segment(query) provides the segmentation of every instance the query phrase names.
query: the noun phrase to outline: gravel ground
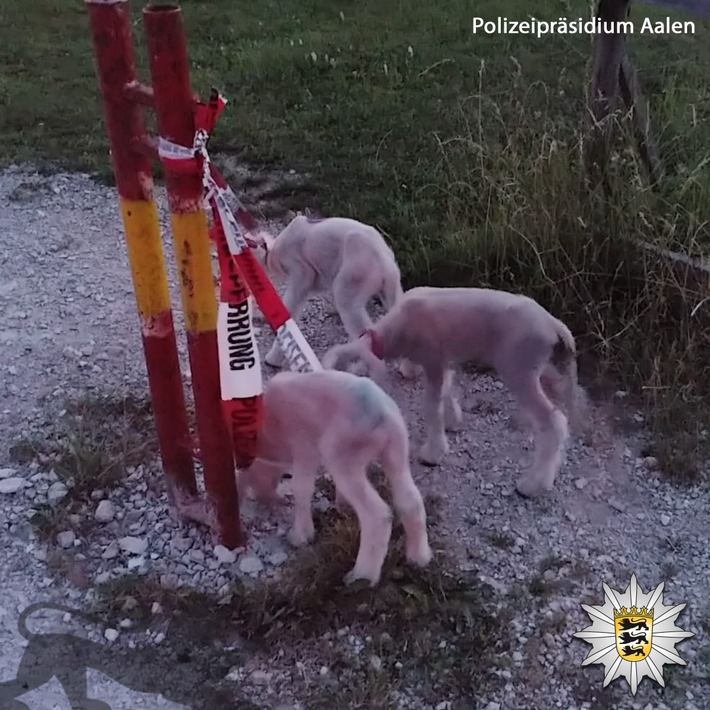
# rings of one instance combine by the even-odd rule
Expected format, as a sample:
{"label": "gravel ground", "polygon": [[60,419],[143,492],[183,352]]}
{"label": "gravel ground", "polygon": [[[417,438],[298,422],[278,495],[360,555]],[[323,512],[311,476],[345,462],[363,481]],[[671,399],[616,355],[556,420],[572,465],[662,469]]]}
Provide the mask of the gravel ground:
{"label": "gravel ground", "polygon": [[[679,488],[669,485],[652,458],[644,457],[643,417],[625,406],[622,392],[612,402],[594,402],[590,416],[594,435],[571,445],[555,491],[543,500],[526,501],[515,495],[514,480],[530,453],[530,440],[510,420],[515,411],[508,393],[491,377],[462,373],[458,380],[467,427],[450,437],[452,451],[441,466],[431,469],[414,462],[413,473],[423,492],[441,498],[441,518],[436,531],[463,570],[474,570],[494,588],[500,608],[511,611],[515,650],[498,660],[497,682],[462,705],[444,695],[434,704],[425,704],[414,687],[390,697],[391,707],[451,710],[461,707],[494,710],[629,708],[646,710],[710,708],[710,611],[706,591],[710,575],[708,486]],[[17,633],[17,614],[30,603],[50,600],[83,609],[95,596],[94,585],[137,574],[155,576],[164,587],[209,591],[224,596],[234,579],[257,580],[277,578],[292,554],[285,540],[291,509],[266,514],[246,501],[243,514],[251,536],[246,550],[215,548],[203,529],[178,524],[170,518],[157,459],[136,466],[117,488],[94,492],[91,503],[69,520],[49,548],[38,539],[29,521],[34,505],[60,500],[66,492],[46,459],[19,464],[9,458],[9,447],[19,439],[38,436],[60,416],[68,400],[88,392],[118,398],[147,396],[146,376],[129,271],[114,190],[96,185],[87,175],[42,175],[13,167],[0,175],[0,394],[0,567],[4,570],[0,608],[0,680],[14,678],[25,642]],[[677,624],[696,635],[677,648],[689,666],[665,671],[666,689],[645,680],[634,698],[622,679],[604,690],[601,666],[580,667],[591,646],[571,635],[590,624],[579,603],[604,604],[602,581],[623,592],[634,572],[645,592],[665,581],[664,603],[688,603]],[[324,682],[346,682],[328,670],[335,652],[373,659],[372,640],[344,628],[331,636],[306,643],[295,652],[243,655],[223,673],[250,708],[309,707],[309,695]],[[137,637],[128,627],[106,630],[49,612],[32,616],[31,628],[45,632],[57,628],[89,638],[109,648],[159,647],[166,621],[157,608],[152,632]],[[89,693],[116,708],[181,707],[152,695],[130,691],[103,675],[89,672]],[[345,337],[340,322],[314,297],[304,312],[302,329],[318,355]],[[421,442],[421,383],[392,378],[392,392],[410,425],[414,448]],[[30,707],[69,708],[56,678],[24,697]],[[179,302],[163,192],[158,193],[174,305]],[[180,308],[174,310],[183,372],[188,372]],[[66,577],[57,577],[48,564],[61,553]],[[268,326],[260,334],[262,357],[272,340]],[[176,661],[167,653],[157,661],[167,672]],[[320,495],[314,504],[325,510],[331,503]]]}

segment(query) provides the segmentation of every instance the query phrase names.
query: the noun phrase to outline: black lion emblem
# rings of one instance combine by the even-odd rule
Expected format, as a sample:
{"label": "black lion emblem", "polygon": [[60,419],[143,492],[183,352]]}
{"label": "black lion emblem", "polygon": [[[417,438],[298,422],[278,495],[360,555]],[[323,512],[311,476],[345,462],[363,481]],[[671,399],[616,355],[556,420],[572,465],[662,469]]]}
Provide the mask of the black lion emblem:
{"label": "black lion emblem", "polygon": [[646,622],[643,618],[638,620],[633,620],[629,618],[623,618],[619,620],[619,626],[621,631],[629,631],[633,629],[640,630],[642,629],[647,631],[649,630],[648,626]]}

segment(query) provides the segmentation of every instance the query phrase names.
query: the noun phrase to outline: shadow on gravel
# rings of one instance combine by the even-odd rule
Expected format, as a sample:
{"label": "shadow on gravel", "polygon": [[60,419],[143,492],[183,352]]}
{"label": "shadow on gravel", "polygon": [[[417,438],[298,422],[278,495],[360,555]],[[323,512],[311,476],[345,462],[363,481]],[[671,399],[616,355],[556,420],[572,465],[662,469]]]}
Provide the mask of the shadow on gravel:
{"label": "shadow on gravel", "polygon": [[[352,566],[359,546],[359,524],[353,511],[314,511],[316,538],[312,544],[293,553],[278,580],[243,583],[236,580],[229,594],[219,599],[193,589],[162,589],[157,580],[142,576],[110,583],[97,590],[97,614],[116,619],[123,617],[126,599],[133,600],[132,619],[150,619],[152,605],[157,602],[167,616],[191,619],[195,627],[230,644],[234,638],[271,670],[302,661],[331,669],[325,676],[294,673],[287,682],[286,696],[277,700],[307,699],[308,710],[390,710],[399,694],[414,694],[420,702],[435,706],[445,697],[463,707],[501,683],[496,671],[511,646],[509,609],[498,610],[499,598],[494,589],[480,580],[476,571],[462,571],[437,532],[441,500],[428,495],[425,500],[436,559],[425,569],[414,568],[405,561],[402,525],[395,526],[379,586],[374,588],[358,583],[345,587],[342,579]],[[373,471],[371,480],[385,500],[392,504],[381,471]],[[354,652],[349,637],[369,639],[367,652]],[[330,481],[318,482],[332,500],[335,494]],[[193,641],[194,648],[209,647],[209,642]]]}
{"label": "shadow on gravel", "polygon": [[233,694],[211,686],[211,682],[223,679],[231,665],[244,661],[245,651],[238,649],[234,651],[223,650],[216,655],[211,647],[211,638],[201,638],[214,631],[210,629],[201,630],[177,618],[173,619],[162,643],[144,648],[118,648],[106,642],[98,643],[67,633],[33,633],[27,629],[27,620],[33,613],[42,609],[51,609],[83,618],[104,627],[102,622],[77,610],[54,604],[41,602],[27,607],[18,618],[18,630],[29,642],[25,649],[15,679],[0,683],[0,710],[21,710],[30,708],[19,697],[40,687],[55,677],[62,686],[74,710],[111,710],[110,704],[87,698],[87,670],[91,668],[104,674],[125,687],[140,693],[160,694],[168,700],[198,710],[251,710],[259,707],[248,701],[233,698]]}

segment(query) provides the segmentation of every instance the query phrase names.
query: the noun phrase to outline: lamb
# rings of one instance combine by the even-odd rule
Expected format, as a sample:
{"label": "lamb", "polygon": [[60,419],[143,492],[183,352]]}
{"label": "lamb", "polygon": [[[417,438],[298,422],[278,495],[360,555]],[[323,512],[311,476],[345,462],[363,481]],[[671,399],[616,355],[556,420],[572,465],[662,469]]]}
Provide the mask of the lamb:
{"label": "lamb", "polygon": [[[261,261],[270,277],[286,279],[286,287],[282,302],[296,321],[311,292],[327,292],[332,300],[331,305],[339,315],[349,338],[356,338],[373,323],[366,308],[369,301],[375,295],[380,296],[385,310],[389,310],[402,296],[401,275],[393,252],[378,231],[373,227],[352,219],[337,217],[318,219],[300,215],[292,219],[282,232],[273,240],[262,235],[261,242],[253,244],[257,258]],[[273,367],[283,367],[285,357],[275,341],[265,358],[265,362]],[[412,376],[404,362],[401,367],[404,376]]]}
{"label": "lamb", "polygon": [[398,405],[369,378],[332,370],[315,372],[279,372],[271,378],[264,390],[264,421],[260,428],[257,457],[251,467],[238,473],[238,484],[241,496],[251,489],[262,502],[270,503],[279,498],[276,490],[283,471],[291,470],[294,501],[294,523],[287,537],[293,546],[305,545],[313,539],[314,529],[311,507],[319,465],[323,464],[332,476],[339,501],[343,499],[356,511],[360,527],[360,544],[355,565],[344,578],[346,585],[360,579],[369,580],[371,586],[377,586],[388,549],[392,526],[392,512],[368,480],[366,468],[372,461],[379,461],[391,488],[394,506],[404,525],[406,556],[409,563],[425,567],[433,557],[428,540],[424,503],[410,472],[408,432]]}
{"label": "lamb", "polygon": [[407,291],[399,302],[369,330],[353,342],[332,347],[322,358],[323,367],[341,370],[354,360],[364,363],[369,374],[384,387],[386,373],[385,362],[404,357],[422,366],[426,380],[425,413],[427,437],[419,453],[420,460],[431,465],[437,465],[450,450],[445,430],[458,430],[462,419],[461,407],[452,390],[454,366],[467,362],[493,369],[516,399],[524,416],[531,423],[536,441],[534,461],[528,473],[517,482],[517,492],[526,497],[534,497],[552,489],[563,458],[570,425],[575,427],[579,421],[579,405],[575,340],[567,327],[531,298],[503,291],[483,288],[450,288],[418,287]]}

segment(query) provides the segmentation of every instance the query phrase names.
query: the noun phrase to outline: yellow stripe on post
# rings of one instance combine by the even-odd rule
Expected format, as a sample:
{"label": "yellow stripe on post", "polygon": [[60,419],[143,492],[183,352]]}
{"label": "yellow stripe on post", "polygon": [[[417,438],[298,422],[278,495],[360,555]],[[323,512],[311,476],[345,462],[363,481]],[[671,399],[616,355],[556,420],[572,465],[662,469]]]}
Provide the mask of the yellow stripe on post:
{"label": "yellow stripe on post", "polygon": [[157,316],[170,310],[170,298],[156,205],[153,200],[131,200],[121,199],[120,204],[126,237],[128,256],[133,280],[135,297],[140,315],[148,318]]}
{"label": "yellow stripe on post", "polygon": [[173,240],[177,263],[180,273],[181,295],[187,330],[193,334],[197,334],[215,330],[217,325],[217,301],[215,296],[214,279],[207,222],[204,212],[200,211],[171,214],[171,221]]}

